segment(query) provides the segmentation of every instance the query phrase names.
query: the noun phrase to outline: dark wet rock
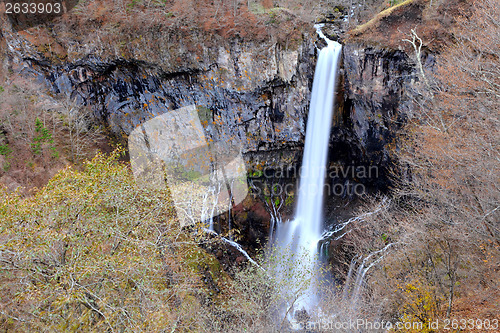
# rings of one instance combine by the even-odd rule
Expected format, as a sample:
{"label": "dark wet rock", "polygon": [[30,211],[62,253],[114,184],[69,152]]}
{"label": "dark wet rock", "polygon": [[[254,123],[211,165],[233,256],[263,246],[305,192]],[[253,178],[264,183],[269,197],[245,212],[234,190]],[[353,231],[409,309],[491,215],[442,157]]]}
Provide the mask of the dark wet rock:
{"label": "dark wet rock", "polygon": [[278,163],[276,156],[282,161],[297,160],[297,152],[303,144],[308,104],[315,62],[315,48],[305,38],[298,50],[284,50],[277,43],[263,46],[232,44],[218,49],[217,61],[206,67],[198,68],[179,68],[173,72],[166,72],[155,64],[119,59],[101,59],[92,54],[76,62],[62,65],[55,65],[40,57],[18,40],[10,43],[15,45],[14,62],[18,70],[46,82],[56,95],[76,100],[79,104],[90,105],[96,119],[108,128],[110,133],[120,138],[127,136],[141,123],[171,110],[194,104],[200,107],[200,119],[205,127],[207,136],[215,141],[240,145],[251,166]]}
{"label": "dark wet rock", "polygon": [[339,85],[338,108],[336,112],[331,136],[330,155],[331,164],[342,167],[364,168],[366,174],[371,170],[371,177],[365,176],[357,169],[353,178],[349,171],[350,181],[368,184],[379,189],[385,189],[389,186],[388,169],[394,166],[393,150],[397,133],[406,120],[408,111],[412,106],[414,102],[411,95],[418,80],[413,62],[407,54],[402,51],[347,43],[343,49],[343,62],[342,75]]}

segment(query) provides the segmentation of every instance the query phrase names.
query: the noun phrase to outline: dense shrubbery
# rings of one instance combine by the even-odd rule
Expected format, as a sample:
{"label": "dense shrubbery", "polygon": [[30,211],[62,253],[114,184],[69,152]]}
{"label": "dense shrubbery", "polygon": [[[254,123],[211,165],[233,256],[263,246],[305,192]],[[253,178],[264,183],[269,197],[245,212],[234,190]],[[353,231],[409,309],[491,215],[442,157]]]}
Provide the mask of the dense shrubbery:
{"label": "dense shrubbery", "polygon": [[[175,320],[175,312],[169,304],[177,298],[176,292],[189,292],[190,286],[196,284],[196,280],[189,280],[184,268],[176,266],[180,243],[179,231],[176,227],[167,193],[137,190],[127,166],[116,161],[117,152],[109,158],[101,154],[85,164],[85,170],[81,172],[69,167],[61,171],[44,187],[33,196],[24,199],[15,194],[2,193],[0,214],[1,228],[1,262],[2,298],[1,311],[4,324],[28,331],[40,331],[46,329],[63,331],[118,330],[135,327],[139,330],[152,331]],[[175,292],[169,287],[173,284],[183,285]]]}
{"label": "dense shrubbery", "polygon": [[356,227],[357,238],[353,238],[351,245],[359,253],[368,253],[385,245],[380,235],[387,234],[387,240],[397,245],[373,271],[368,286],[370,305],[379,303],[387,311],[386,316],[427,323],[439,318],[472,318],[491,319],[498,318],[498,293],[500,245],[500,193],[499,189],[500,155],[498,144],[500,138],[499,105],[500,87],[498,64],[500,56],[499,12],[492,0],[474,1],[472,14],[456,18],[458,23],[454,32],[455,39],[440,56],[435,71],[418,72],[420,86],[415,93],[415,109],[408,124],[400,136],[397,155],[402,163],[408,167],[408,174],[397,173],[392,207],[370,223],[360,224]]}
{"label": "dense shrubbery", "polygon": [[[255,332],[266,332],[285,323],[276,323],[283,302],[292,303],[303,291],[303,287],[293,285],[287,280],[280,281],[272,274],[281,259],[269,260],[264,268],[250,264],[241,270],[236,270],[232,278],[224,271],[215,256],[198,246],[211,243],[201,226],[190,231],[180,229],[167,189],[139,189],[127,164],[119,161],[122,150],[117,150],[109,156],[100,153],[93,159],[85,163],[82,171],[68,166],[53,177],[48,184],[29,197],[23,197],[16,193],[0,192],[0,323],[5,328],[20,331],[93,331],[162,332],[166,328],[188,332],[240,332],[242,328]],[[280,290],[289,290],[285,296]]]}

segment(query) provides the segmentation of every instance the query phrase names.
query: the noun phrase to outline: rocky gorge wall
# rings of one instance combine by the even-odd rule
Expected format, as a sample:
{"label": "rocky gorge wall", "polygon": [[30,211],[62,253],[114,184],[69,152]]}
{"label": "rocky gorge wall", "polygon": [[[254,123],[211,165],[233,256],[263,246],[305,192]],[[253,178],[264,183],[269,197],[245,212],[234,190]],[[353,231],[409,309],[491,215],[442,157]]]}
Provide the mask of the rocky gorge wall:
{"label": "rocky gorge wall", "polygon": [[[23,33],[6,29],[4,22],[3,36],[9,50],[9,63],[13,70],[36,78],[46,83],[56,96],[74,100],[80,104],[90,105],[96,119],[107,127],[112,134],[118,137],[128,136],[136,126],[153,117],[184,106],[195,104],[200,108],[200,116],[210,140],[240,144],[251,167],[275,166],[284,163],[296,163],[299,159],[304,137],[310,93],[316,58],[317,37],[312,29],[303,33],[300,43],[288,48],[274,40],[261,43],[242,40],[237,38],[197,45],[202,51],[196,63],[188,49],[193,46],[179,44],[176,53],[160,61],[161,55],[149,62],[145,58],[101,57],[98,52],[79,50],[80,57],[66,61],[54,61]],[[387,149],[411,102],[406,95],[417,78],[412,61],[404,51],[365,45],[357,41],[351,42],[347,39],[343,48],[342,78],[337,91],[337,108],[332,125],[331,154],[332,162],[377,165],[385,168],[390,159]],[[279,152],[280,159],[275,158],[270,152]],[[178,63],[171,61],[175,56]]]}
{"label": "rocky gorge wall", "polygon": [[[129,135],[136,126],[165,112],[193,104],[198,105],[200,118],[209,140],[241,146],[250,166],[261,168],[282,162],[297,162],[304,137],[308,104],[315,62],[315,50],[309,34],[304,34],[302,42],[293,50],[272,41],[260,44],[233,39],[214,46],[197,45],[206,50],[206,57],[194,65],[186,58],[186,63],[169,69],[161,64],[134,59],[112,58],[104,59],[93,53],[89,53],[72,62],[54,63],[37,50],[22,34],[4,33],[9,51],[9,62],[15,71],[44,82],[57,97],[73,100],[78,104],[91,106],[95,119],[108,128],[111,134],[121,138]],[[275,151],[279,151],[280,162],[276,157]],[[179,56],[184,52],[180,45]]]}
{"label": "rocky gorge wall", "polygon": [[[8,29],[5,22],[2,34],[8,49],[7,63],[11,70],[45,83],[56,98],[74,100],[78,104],[90,106],[94,119],[105,126],[114,137],[125,138],[140,124],[170,110],[194,104],[198,105],[198,114],[208,139],[241,147],[249,171],[299,166],[304,141],[308,106],[317,53],[316,46],[320,44],[311,24],[310,31],[303,31],[300,41],[287,46],[275,40],[260,42],[244,40],[239,38],[211,40],[205,44],[189,45],[185,41],[175,45],[162,45],[171,53],[159,54],[150,59],[140,55],[136,58],[119,56],[98,52],[99,45],[79,46],[78,55],[57,60],[50,56],[26,34]],[[337,107],[333,121],[330,145],[330,167],[343,167],[376,166],[377,174],[370,177],[359,177],[351,174],[328,181],[363,183],[377,190],[385,190],[388,186],[387,170],[394,162],[390,152],[397,130],[405,120],[405,112],[413,103],[408,93],[418,79],[411,58],[404,51],[375,46],[346,39],[344,43],[341,77],[337,90]],[[261,205],[257,207],[254,202],[246,202],[233,213],[237,215],[235,225],[244,234],[251,235],[248,245],[257,239],[265,240],[269,226],[269,217]],[[194,47],[199,51],[190,52]]]}
{"label": "rocky gorge wall", "polygon": [[[414,89],[419,80],[412,58],[402,50],[397,50],[347,41],[343,49],[343,59],[341,88],[339,106],[333,122],[331,138],[330,156],[337,156],[332,162],[342,165],[349,165],[367,168],[376,167],[379,174],[375,177],[360,177],[354,181],[364,182],[384,191],[390,183],[387,171],[396,164],[392,152],[396,145],[396,137],[398,131],[406,121],[407,115],[414,102]],[[428,66],[433,66],[430,61]]]}

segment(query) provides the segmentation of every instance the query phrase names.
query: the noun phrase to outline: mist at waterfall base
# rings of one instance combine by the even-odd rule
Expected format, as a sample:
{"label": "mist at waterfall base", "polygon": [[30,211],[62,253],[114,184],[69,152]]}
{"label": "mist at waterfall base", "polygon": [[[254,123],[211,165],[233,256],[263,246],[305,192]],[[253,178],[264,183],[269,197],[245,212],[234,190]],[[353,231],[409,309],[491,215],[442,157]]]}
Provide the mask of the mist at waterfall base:
{"label": "mist at waterfall base", "polygon": [[305,145],[301,171],[297,207],[293,221],[278,222],[275,231],[275,235],[270,235],[273,240],[273,255],[278,258],[275,270],[277,278],[281,280],[284,287],[282,294],[286,300],[286,313],[293,316],[294,311],[304,310],[310,312],[317,304],[318,285],[321,279],[318,257],[318,243],[324,230],[322,213],[325,176],[325,167],[328,155],[328,143],[330,134],[333,111],[337,71],[341,50],[341,44],[326,39],[328,45],[320,51],[315,71],[311,99],[307,123]]}

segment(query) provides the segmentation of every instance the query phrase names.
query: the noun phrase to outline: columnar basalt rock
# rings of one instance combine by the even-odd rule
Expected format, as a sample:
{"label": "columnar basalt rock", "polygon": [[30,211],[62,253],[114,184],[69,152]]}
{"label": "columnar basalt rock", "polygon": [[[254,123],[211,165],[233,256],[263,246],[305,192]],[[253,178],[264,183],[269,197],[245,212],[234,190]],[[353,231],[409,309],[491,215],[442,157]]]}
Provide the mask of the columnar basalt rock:
{"label": "columnar basalt rock", "polygon": [[129,135],[135,127],[151,118],[177,108],[194,104],[199,107],[200,118],[208,136],[214,141],[236,143],[240,144],[251,165],[262,167],[280,163],[277,159],[271,157],[268,152],[279,151],[283,162],[295,162],[303,143],[306,116],[315,59],[315,50],[309,36],[305,36],[301,45],[296,49],[287,49],[276,43],[261,45],[232,41],[218,47],[216,60],[211,65],[185,68],[181,66],[175,71],[167,72],[159,65],[142,61],[118,59],[102,59],[92,54],[72,63],[53,64],[31,48],[29,43],[20,36],[11,36],[7,40],[12,52],[11,56],[17,68],[26,74],[33,75],[46,82],[54,93],[65,98],[75,99],[78,103],[90,105],[97,119],[108,127],[112,134],[120,137]]}
{"label": "columnar basalt rock", "polygon": [[[332,131],[331,150],[336,152],[337,160],[331,162],[342,165],[375,166],[379,168],[378,179],[359,179],[380,188],[386,188],[388,181],[386,171],[393,165],[394,161],[391,156],[391,150],[394,146],[397,133],[406,120],[407,114],[414,102],[414,88],[419,80],[411,57],[403,51],[354,43],[347,41],[343,50],[343,75],[341,96],[338,97],[339,107],[335,116]],[[432,67],[432,58],[428,57],[427,67]]]}

